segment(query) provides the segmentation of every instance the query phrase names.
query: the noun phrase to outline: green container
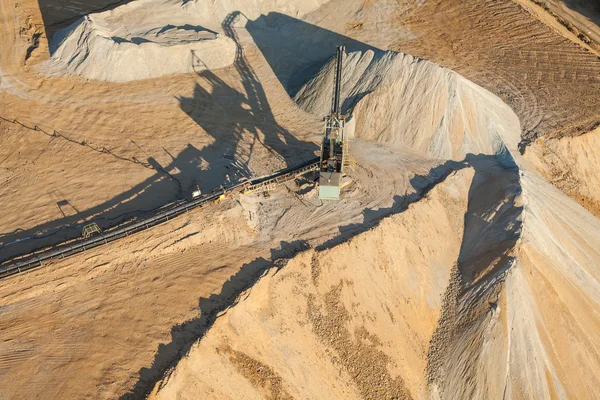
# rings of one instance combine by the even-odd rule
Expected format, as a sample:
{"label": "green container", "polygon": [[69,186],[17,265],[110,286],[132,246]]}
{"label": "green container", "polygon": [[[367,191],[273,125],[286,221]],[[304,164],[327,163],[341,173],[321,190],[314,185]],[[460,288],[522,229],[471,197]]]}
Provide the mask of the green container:
{"label": "green container", "polygon": [[342,173],[337,173],[321,172],[319,179],[319,198],[325,200],[339,200],[340,196],[340,188]]}

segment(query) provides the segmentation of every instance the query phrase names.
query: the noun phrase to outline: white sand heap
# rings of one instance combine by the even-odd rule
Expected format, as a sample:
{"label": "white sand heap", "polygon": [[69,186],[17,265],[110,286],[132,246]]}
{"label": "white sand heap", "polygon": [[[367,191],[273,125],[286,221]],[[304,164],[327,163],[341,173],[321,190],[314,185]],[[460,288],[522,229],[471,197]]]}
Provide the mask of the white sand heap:
{"label": "white sand heap", "polygon": [[221,23],[233,12],[240,12],[244,18],[256,18],[262,13],[273,11],[285,12],[297,16],[313,10],[327,0],[295,1],[282,3],[275,0],[260,1],[241,1],[234,4],[228,2],[210,1],[140,0],[119,7],[113,10],[89,15],[58,32],[50,41],[51,58],[39,67],[42,72],[53,75],[64,74],[74,74],[89,79],[119,82],[151,78],[165,75],[220,68],[232,64],[236,53],[236,44],[222,33]]}
{"label": "white sand heap", "polygon": [[[363,53],[357,52],[349,54],[344,62],[342,99],[347,99],[343,105],[344,112],[353,108],[354,129],[357,137],[400,149],[410,149],[428,157],[463,159],[467,153],[480,153],[495,154],[505,151],[503,136],[513,145],[520,141],[519,121],[510,108],[494,95],[452,71],[430,62],[405,54],[393,52],[374,52],[370,50]],[[326,115],[330,110],[334,71],[332,60],[312,79],[305,84],[295,96],[296,102],[308,112],[321,116]]]}
{"label": "white sand heap", "polygon": [[194,66],[195,53],[205,65],[197,63],[199,70],[210,68],[219,68],[232,64],[235,54],[235,43],[230,39],[195,25],[152,27],[144,32],[126,32],[121,37],[108,26],[101,24],[105,21],[95,17],[85,17],[67,32],[60,32],[56,35],[67,34],[65,39],[56,50],[49,61],[42,66],[42,71],[51,74],[74,74],[90,79],[120,82],[157,77],[164,75],[191,72]]}

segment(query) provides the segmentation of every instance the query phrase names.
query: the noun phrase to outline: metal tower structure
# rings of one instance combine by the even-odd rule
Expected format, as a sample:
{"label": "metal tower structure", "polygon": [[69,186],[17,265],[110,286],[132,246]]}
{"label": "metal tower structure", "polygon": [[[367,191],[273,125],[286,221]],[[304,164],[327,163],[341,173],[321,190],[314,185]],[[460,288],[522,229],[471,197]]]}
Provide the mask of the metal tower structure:
{"label": "metal tower structure", "polygon": [[340,187],[343,173],[345,152],[344,139],[344,129],[346,116],[341,114],[341,105],[342,73],[343,61],[345,54],[345,46],[338,46],[337,51],[336,66],[334,74],[334,81],[331,112],[325,118],[325,132],[321,148],[319,171],[319,199],[338,200],[340,195]]}

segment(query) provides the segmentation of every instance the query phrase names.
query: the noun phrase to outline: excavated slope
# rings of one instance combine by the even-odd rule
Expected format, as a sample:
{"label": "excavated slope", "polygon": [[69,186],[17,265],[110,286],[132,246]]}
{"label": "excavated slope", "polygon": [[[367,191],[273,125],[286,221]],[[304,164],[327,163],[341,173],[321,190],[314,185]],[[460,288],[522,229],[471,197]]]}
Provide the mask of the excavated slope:
{"label": "excavated slope", "polygon": [[[379,54],[350,54],[344,75],[347,109],[354,109],[355,136],[377,141],[382,145],[431,157],[461,159],[462,169],[439,181],[428,194],[405,211],[384,220],[379,226],[335,247],[308,251],[276,266],[222,316],[154,392],[156,398],[290,398],[598,398],[600,371],[600,318],[600,221],[541,177],[516,150],[520,128],[511,111],[495,97],[448,70],[403,54]],[[297,99],[304,108],[319,113],[328,106],[326,99],[332,67],[330,63],[298,93]],[[361,152],[360,143],[352,151]]]}

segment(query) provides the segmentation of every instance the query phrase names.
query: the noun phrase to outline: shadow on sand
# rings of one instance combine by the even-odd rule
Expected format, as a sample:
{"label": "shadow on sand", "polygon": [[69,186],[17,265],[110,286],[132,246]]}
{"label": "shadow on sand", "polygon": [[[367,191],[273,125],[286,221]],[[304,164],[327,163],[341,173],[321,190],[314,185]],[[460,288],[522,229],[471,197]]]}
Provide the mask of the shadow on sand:
{"label": "shadow on sand", "polygon": [[49,40],[59,30],[75,22],[79,19],[90,13],[106,11],[114,9],[121,5],[126,4],[134,0],[87,0],[83,1],[79,0],[38,0],[40,10],[46,33],[46,36]]}
{"label": "shadow on sand", "polygon": [[[276,158],[285,163],[285,167],[291,167],[315,156],[318,146],[313,143],[299,140],[289,131],[278,123],[274,115],[263,87],[257,75],[245,56],[244,51],[233,26],[240,13],[236,12],[227,16],[222,25],[225,35],[232,39],[237,46],[234,66],[240,78],[244,91],[240,92],[228,85],[212,71],[204,68],[203,61],[192,51],[192,59],[193,67],[199,77],[210,86],[210,92],[196,82],[193,98],[179,98],[182,109],[199,125],[216,140],[213,149],[207,147],[207,153],[226,151],[226,157],[236,157],[248,166],[257,147],[262,147]],[[219,115],[221,118],[205,118],[209,115]]]}
{"label": "shadow on sand", "polygon": [[[183,189],[193,181],[197,171],[189,161],[198,150],[190,145],[168,165],[163,168],[154,158],[149,158],[148,162],[156,171],[152,176],[133,186],[128,190],[105,202],[85,210],[81,210],[58,190],[47,191],[49,198],[55,205],[63,217],[59,219],[53,220],[28,229],[17,229],[11,232],[0,233],[0,262],[15,256],[79,237],[81,233],[81,227],[86,223],[94,221],[103,229],[110,227],[130,218],[142,215],[180,196]],[[169,171],[177,171],[176,175],[170,175]]]}
{"label": "shadow on sand", "polygon": [[345,44],[347,52],[364,51],[370,50],[377,52],[381,50],[364,43],[281,13],[272,12],[267,15],[262,15],[254,21],[248,21],[246,28],[286,91],[293,97],[302,85],[309,79],[314,76],[323,65],[335,55],[337,46]]}
{"label": "shadow on sand", "polygon": [[[437,327],[431,338],[428,350],[426,373],[430,384],[442,388],[449,387],[447,383],[449,366],[462,356],[485,353],[483,329],[490,329],[488,323],[494,319],[500,296],[500,290],[506,279],[508,270],[514,266],[517,258],[516,251],[523,227],[522,215],[524,207],[514,200],[522,193],[518,166],[504,163],[495,165],[484,159],[479,158],[472,161],[475,174],[469,190],[467,211],[464,217],[463,237],[458,258],[451,270],[449,282],[441,299],[440,315]],[[465,368],[466,373],[459,378],[467,382],[475,379],[470,369]]]}
{"label": "shadow on sand", "polygon": [[84,225],[95,221],[103,230],[133,218],[140,218],[151,213],[165,204],[184,198],[197,186],[205,193],[212,191],[229,182],[236,182],[249,174],[247,168],[234,157],[214,150],[219,145],[210,145],[199,149],[189,144],[176,156],[171,155],[167,150],[163,149],[171,158],[171,162],[163,167],[153,158],[148,158],[148,164],[156,171],[153,175],[122,193],[105,202],[85,210],[81,210],[58,190],[48,191],[47,194],[63,217],[28,229],[20,229],[0,234],[0,262],[15,256],[80,237],[83,224]]}
{"label": "shadow on sand", "polygon": [[593,0],[563,0],[563,3],[569,8],[579,13],[584,16],[589,20],[600,26],[600,2]]}
{"label": "shadow on sand", "polygon": [[[132,390],[122,395],[119,399],[144,399],[170,368],[174,366],[189,351],[191,347],[199,338],[203,337],[213,324],[219,314],[234,305],[240,294],[254,285],[266,271],[272,268],[282,268],[285,264],[284,260],[291,258],[299,252],[308,249],[307,244],[303,240],[290,243],[282,242],[280,247],[271,251],[271,256],[268,260],[261,257],[242,266],[238,272],[230,277],[223,285],[219,293],[206,298],[199,298],[199,316],[172,328],[171,333],[171,342],[159,345],[151,367],[139,369],[139,378]],[[282,260],[273,262],[272,260]]]}

